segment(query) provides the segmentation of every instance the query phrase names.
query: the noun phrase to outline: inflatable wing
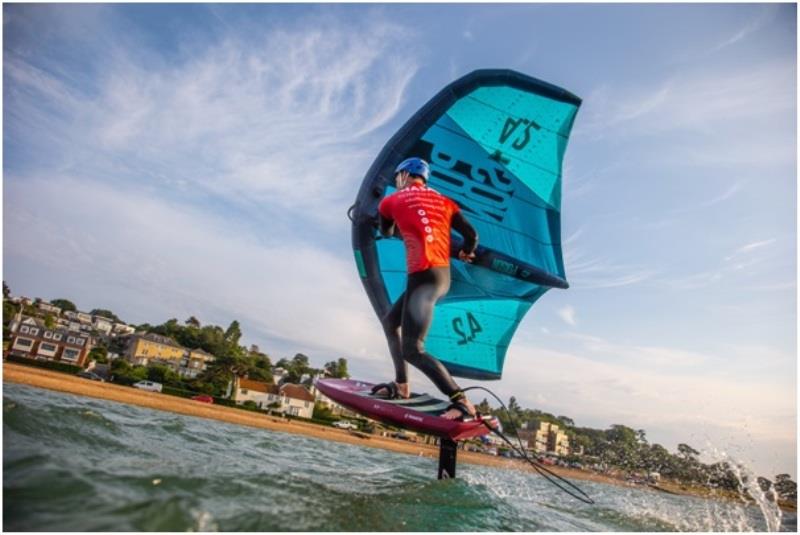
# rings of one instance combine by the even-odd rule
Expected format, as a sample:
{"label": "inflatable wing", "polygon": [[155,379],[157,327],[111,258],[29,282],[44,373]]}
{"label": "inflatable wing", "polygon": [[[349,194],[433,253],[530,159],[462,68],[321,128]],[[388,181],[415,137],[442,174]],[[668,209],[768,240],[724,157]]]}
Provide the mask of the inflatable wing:
{"label": "inflatable wing", "polygon": [[[478,379],[500,379],[506,351],[519,322],[537,299],[552,287],[567,288],[560,239],[561,167],[570,131],[581,101],[578,97],[558,87],[510,70],[478,70],[452,83],[435,96],[391,138],[367,172],[350,213],[354,253],[360,276],[378,318],[383,317],[406,287],[405,254],[402,240],[381,238],[374,225],[380,199],[394,191],[393,169],[405,158],[417,155],[432,164],[429,186],[456,201],[480,235],[480,245],[473,265],[453,259],[451,291],[438,302],[425,348],[444,363],[453,375]],[[453,232],[454,254],[461,238]]]}

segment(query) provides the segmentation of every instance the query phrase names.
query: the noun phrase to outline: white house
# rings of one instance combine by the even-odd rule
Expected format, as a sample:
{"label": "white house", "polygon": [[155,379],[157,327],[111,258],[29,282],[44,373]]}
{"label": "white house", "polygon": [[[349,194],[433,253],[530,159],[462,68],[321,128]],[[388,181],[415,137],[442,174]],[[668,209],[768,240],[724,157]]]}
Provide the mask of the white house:
{"label": "white house", "polygon": [[93,316],[93,325],[96,330],[106,335],[110,334],[112,330],[113,324],[112,320],[101,316]]}
{"label": "white house", "polygon": [[124,323],[115,323],[113,326],[113,333],[121,335],[129,335],[135,333],[135,327],[128,325]]}
{"label": "white house", "polygon": [[293,384],[285,384],[279,387],[274,384],[237,377],[233,386],[232,392],[233,400],[238,404],[242,404],[247,401],[252,401],[262,409],[270,409],[288,414],[305,418],[312,418],[314,406],[314,397],[304,386]]}

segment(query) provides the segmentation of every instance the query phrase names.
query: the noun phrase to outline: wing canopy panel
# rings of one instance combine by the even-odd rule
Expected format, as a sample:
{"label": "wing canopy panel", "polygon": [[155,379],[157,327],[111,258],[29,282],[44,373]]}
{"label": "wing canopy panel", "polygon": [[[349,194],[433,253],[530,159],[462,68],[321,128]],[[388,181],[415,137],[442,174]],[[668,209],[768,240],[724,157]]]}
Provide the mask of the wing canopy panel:
{"label": "wing canopy panel", "polygon": [[[581,100],[561,89],[514,71],[477,71],[451,84],[424,106],[387,144],[366,175],[354,209],[353,246],[364,269],[362,279],[378,316],[383,316],[405,288],[405,251],[400,240],[380,240],[369,222],[377,213],[377,203],[392,190],[393,167],[410,155],[426,159],[431,165],[430,186],[456,201],[479,233],[480,245],[546,274],[565,279],[560,234],[561,168],[568,137]],[[507,348],[520,321],[536,300],[550,288],[515,275],[513,265],[505,266],[503,260],[493,260],[492,268],[452,261],[452,290],[438,303],[426,343],[428,351],[442,361],[454,375],[478,378],[500,378]]]}

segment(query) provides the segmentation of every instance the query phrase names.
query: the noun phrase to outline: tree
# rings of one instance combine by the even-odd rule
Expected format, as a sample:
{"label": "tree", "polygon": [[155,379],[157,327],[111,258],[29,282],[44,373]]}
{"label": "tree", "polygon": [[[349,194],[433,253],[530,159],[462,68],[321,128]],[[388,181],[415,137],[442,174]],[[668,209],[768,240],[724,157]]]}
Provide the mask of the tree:
{"label": "tree", "polygon": [[51,313],[47,313],[44,318],[44,323],[46,328],[49,329],[54,329],[56,325],[56,323],[54,317]]}
{"label": "tree", "polygon": [[147,380],[153,381],[169,385],[180,385],[180,378],[178,374],[168,366],[160,365],[152,365],[147,368]]}
{"label": "tree", "polygon": [[485,398],[476,406],[476,410],[480,413],[484,415],[488,415],[492,414],[492,410],[486,398]]}
{"label": "tree", "polygon": [[797,484],[791,478],[790,474],[780,474],[775,477],[775,489],[779,497],[786,500],[792,500],[796,501],[797,497]]}
{"label": "tree", "polygon": [[190,316],[185,322],[186,325],[190,327],[200,328],[201,324],[199,320],[194,316]]}
{"label": "tree", "polygon": [[699,454],[699,452],[690,446],[686,444],[680,443],[677,448],[679,453],[685,460],[690,461],[696,460],[696,458]]}
{"label": "tree", "polygon": [[58,307],[63,311],[68,311],[77,312],[77,308],[75,304],[66,299],[61,298],[57,299],[51,300],[51,304]]}
{"label": "tree", "polygon": [[3,301],[3,335],[4,339],[9,338],[11,334],[9,328],[10,323],[13,318],[19,311],[19,307],[13,303],[9,301]]}
{"label": "tree", "polygon": [[331,377],[340,379],[349,378],[349,374],[347,368],[347,360],[343,358],[339,358],[338,360],[326,363],[323,367],[325,374]]}
{"label": "tree", "polygon": [[234,320],[225,332],[225,339],[229,344],[233,345],[237,345],[242,335],[241,329],[238,321]]}
{"label": "tree", "polygon": [[570,417],[564,416],[558,416],[557,419],[561,421],[564,427],[574,427],[574,422]]}
{"label": "tree", "polygon": [[329,407],[325,404],[319,402],[315,402],[314,407],[313,413],[312,417],[316,419],[329,420],[335,419],[335,417]]}
{"label": "tree", "polygon": [[298,352],[291,360],[283,359],[279,360],[276,364],[276,367],[282,368],[287,371],[287,375],[282,382],[295,383],[300,383],[304,375],[312,375],[317,371],[310,367],[308,356]]}
{"label": "tree", "polygon": [[5,299],[9,298],[11,294],[9,286],[8,286],[4,280],[3,281],[3,295],[4,299]]}
{"label": "tree", "polygon": [[94,360],[98,363],[104,364],[108,362],[108,351],[106,347],[100,346],[96,346],[91,349],[89,353],[89,358]]}

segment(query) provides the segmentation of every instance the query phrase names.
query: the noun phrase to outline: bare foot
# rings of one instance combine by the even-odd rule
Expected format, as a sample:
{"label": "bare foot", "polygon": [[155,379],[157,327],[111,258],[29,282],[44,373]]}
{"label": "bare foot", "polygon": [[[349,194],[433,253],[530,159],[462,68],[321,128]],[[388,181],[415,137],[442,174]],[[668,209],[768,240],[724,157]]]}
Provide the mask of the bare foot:
{"label": "bare foot", "polygon": [[398,390],[399,394],[402,398],[407,399],[410,397],[410,387],[409,383],[396,383]]}
{"label": "bare foot", "polygon": [[459,402],[465,406],[469,412],[469,415],[465,415],[461,410],[454,408],[450,409],[440,416],[449,420],[455,420],[461,418],[475,418],[477,414],[476,410],[473,404],[466,398],[462,398]]}

